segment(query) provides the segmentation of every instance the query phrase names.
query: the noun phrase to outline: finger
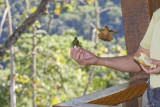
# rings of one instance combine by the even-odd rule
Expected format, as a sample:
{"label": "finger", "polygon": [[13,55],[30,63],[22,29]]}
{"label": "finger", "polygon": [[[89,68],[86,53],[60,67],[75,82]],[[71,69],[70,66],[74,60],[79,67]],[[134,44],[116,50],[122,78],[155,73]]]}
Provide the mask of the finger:
{"label": "finger", "polygon": [[141,67],[145,73],[149,73],[149,71],[146,67],[141,64],[140,65]]}
{"label": "finger", "polygon": [[72,54],[73,58],[74,59],[75,59],[78,49],[79,48],[75,46],[73,49],[73,56]]}
{"label": "finger", "polygon": [[82,48],[80,51],[79,62],[79,64],[84,65],[84,56],[83,58],[84,54],[84,50]]}
{"label": "finger", "polygon": [[160,70],[156,71],[151,72],[154,74],[160,74]]}
{"label": "finger", "polygon": [[156,68],[148,71],[150,73],[154,73],[155,74],[160,73],[160,68]]}
{"label": "finger", "polygon": [[73,47],[71,47],[70,53],[70,57],[73,58]]}
{"label": "finger", "polygon": [[74,47],[72,49],[72,57],[73,59],[75,55],[75,51],[76,51]]}
{"label": "finger", "polygon": [[147,69],[146,67],[141,64],[140,65],[144,71],[145,73],[150,74],[159,74],[160,72],[160,68],[151,69]]}
{"label": "finger", "polygon": [[84,54],[85,52],[82,48],[82,51],[80,55],[80,60],[83,60],[84,58]]}
{"label": "finger", "polygon": [[153,64],[160,65],[160,61],[158,60],[150,60],[149,62]]}
{"label": "finger", "polygon": [[80,59],[80,55],[82,51],[82,49],[79,49],[76,54],[75,59],[76,60],[78,61]]}

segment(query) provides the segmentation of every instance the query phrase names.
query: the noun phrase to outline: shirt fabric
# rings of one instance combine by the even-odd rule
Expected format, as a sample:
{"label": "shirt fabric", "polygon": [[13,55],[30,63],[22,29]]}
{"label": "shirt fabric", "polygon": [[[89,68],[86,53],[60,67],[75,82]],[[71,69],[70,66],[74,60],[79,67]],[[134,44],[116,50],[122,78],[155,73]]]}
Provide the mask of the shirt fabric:
{"label": "shirt fabric", "polygon": [[[160,9],[159,9],[154,12],[148,28],[146,33],[143,39],[140,44],[140,46],[144,48],[149,50],[150,52],[150,58],[157,59],[155,60],[160,60]],[[150,84],[151,88],[155,88],[160,87],[160,74],[150,74]]]}

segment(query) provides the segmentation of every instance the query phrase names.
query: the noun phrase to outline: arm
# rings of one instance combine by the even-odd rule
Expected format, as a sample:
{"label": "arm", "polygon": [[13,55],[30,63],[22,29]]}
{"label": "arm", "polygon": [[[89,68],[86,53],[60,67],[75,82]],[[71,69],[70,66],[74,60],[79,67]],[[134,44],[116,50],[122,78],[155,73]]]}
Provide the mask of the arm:
{"label": "arm", "polygon": [[125,72],[140,72],[141,70],[141,68],[138,63],[135,62],[133,58],[134,55],[137,56],[139,56],[139,52],[142,51],[144,51],[149,57],[149,52],[148,50],[141,47],[139,47],[135,54],[133,55],[130,55],[118,57],[106,58],[108,57],[98,57],[96,56],[92,53],[83,49],[84,48],[77,47],[75,48],[71,48],[71,53],[70,53],[72,58],[78,63],[81,65],[97,65],[104,66],[114,69]]}

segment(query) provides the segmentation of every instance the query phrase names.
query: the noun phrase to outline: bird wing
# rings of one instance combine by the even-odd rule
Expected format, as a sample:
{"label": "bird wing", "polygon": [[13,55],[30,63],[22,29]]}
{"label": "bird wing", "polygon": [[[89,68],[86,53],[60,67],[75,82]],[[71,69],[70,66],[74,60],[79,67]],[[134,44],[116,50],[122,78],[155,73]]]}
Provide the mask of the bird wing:
{"label": "bird wing", "polygon": [[98,28],[92,23],[90,23],[91,27],[92,27],[101,33],[104,33],[101,31],[103,30]]}
{"label": "bird wing", "polygon": [[111,30],[109,30],[109,35],[114,35],[118,33],[118,32]]}

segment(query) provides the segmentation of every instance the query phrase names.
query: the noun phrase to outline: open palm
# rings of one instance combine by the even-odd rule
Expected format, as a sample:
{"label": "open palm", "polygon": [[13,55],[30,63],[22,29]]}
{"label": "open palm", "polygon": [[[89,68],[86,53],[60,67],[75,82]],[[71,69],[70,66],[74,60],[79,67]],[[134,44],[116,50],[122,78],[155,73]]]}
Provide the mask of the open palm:
{"label": "open palm", "polygon": [[72,46],[70,54],[71,58],[73,58],[78,64],[83,65],[93,65],[97,64],[98,60],[98,57],[96,56],[92,53],[80,47],[77,47],[73,48]]}

